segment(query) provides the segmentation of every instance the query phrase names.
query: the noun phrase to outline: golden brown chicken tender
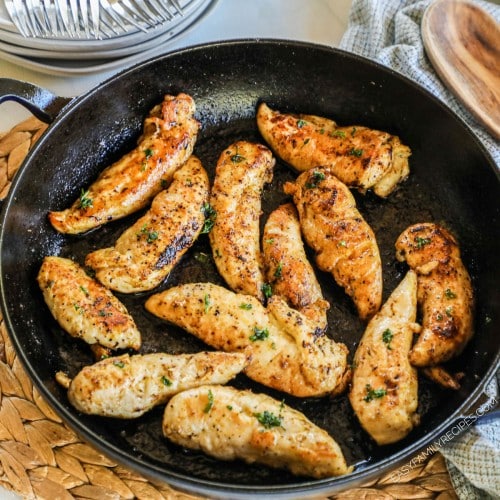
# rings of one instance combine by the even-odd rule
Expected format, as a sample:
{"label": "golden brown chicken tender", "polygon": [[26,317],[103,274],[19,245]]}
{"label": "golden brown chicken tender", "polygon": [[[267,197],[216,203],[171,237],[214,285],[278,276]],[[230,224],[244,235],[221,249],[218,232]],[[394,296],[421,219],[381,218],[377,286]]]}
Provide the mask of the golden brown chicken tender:
{"label": "golden brown chicken tender", "polygon": [[165,95],[163,103],[155,106],[145,120],[143,132],[136,148],[102,171],[96,181],[86,190],[82,189],[80,196],[67,210],[50,212],[48,217],[53,227],[61,233],[76,234],[84,232],[125,216],[145,207],[157,193],[164,189],[164,184],[170,182],[174,172],[191,156],[199,128],[199,122],[194,118],[195,106],[194,100],[188,95],[182,93],[176,96]]}
{"label": "golden brown chicken tender", "polygon": [[275,154],[300,172],[325,165],[345,184],[362,192],[371,189],[379,196],[386,197],[409,175],[408,157],[411,153],[410,148],[402,144],[399,138],[388,133],[361,126],[351,126],[339,127],[334,121],[313,115],[295,114],[287,114],[272,110],[263,102],[257,109],[257,124],[260,132]]}
{"label": "golden brown chicken tender", "polygon": [[473,322],[474,300],[471,279],[462,261],[458,244],[454,236],[446,229],[434,223],[421,223],[410,226],[396,240],[396,257],[401,261],[406,261],[411,269],[416,271],[418,278],[418,301],[422,316],[422,330],[410,354],[410,360],[414,366],[422,367],[438,365],[461,353],[473,334]]}
{"label": "golden brown chicken tender", "polygon": [[380,307],[382,299],[382,267],[380,255],[375,235],[356,207],[355,200],[348,188],[338,179],[329,168],[321,167],[304,172],[293,182],[288,182],[283,186],[286,193],[292,195],[299,214],[302,231],[305,241],[315,252],[316,265],[322,270],[331,273],[336,281],[354,301],[360,317],[365,320],[374,315]]}

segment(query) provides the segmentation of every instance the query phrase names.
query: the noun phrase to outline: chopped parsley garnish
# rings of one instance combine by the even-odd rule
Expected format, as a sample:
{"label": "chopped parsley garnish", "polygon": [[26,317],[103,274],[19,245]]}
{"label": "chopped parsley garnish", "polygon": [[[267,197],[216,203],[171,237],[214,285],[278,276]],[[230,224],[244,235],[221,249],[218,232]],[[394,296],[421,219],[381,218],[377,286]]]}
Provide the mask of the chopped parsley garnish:
{"label": "chopped parsley garnish", "polygon": [[456,294],[450,289],[449,288],[445,290],[445,297],[448,299],[452,299],[456,298]]}
{"label": "chopped parsley garnish", "polygon": [[274,273],[274,277],[278,279],[282,277],[282,270],[283,266],[282,262],[279,262],[276,268]]}
{"label": "chopped parsley garnish", "polygon": [[448,317],[452,317],[453,308],[450,306],[445,309],[445,312]]}
{"label": "chopped parsley garnish", "polygon": [[82,285],[80,285],[80,289],[84,294],[84,295],[88,297],[89,295],[89,293],[87,289]]}
{"label": "chopped parsley garnish", "polygon": [[246,160],[246,158],[238,153],[237,151],[235,154],[230,157],[232,158],[230,158],[233,163],[239,163]]}
{"label": "chopped parsley garnish", "polygon": [[298,128],[300,128],[304,127],[307,123],[305,120],[301,119],[298,119],[296,123]]}
{"label": "chopped parsley garnish", "polygon": [[356,126],[355,128],[354,126],[351,131],[351,136],[354,136],[356,134],[357,130]]}
{"label": "chopped parsley garnish", "polygon": [[321,181],[325,179],[325,175],[322,172],[314,171],[310,177],[310,181],[305,184],[305,187],[308,189],[316,188]]}
{"label": "chopped parsley garnish", "polygon": [[341,240],[338,244],[338,246],[345,247],[347,247],[347,244],[345,240]]}
{"label": "chopped parsley garnish", "polygon": [[151,148],[148,148],[144,150],[146,160],[147,159],[149,159],[152,155],[153,157],[154,152]]}
{"label": "chopped parsley garnish", "polygon": [[124,362],[120,361],[114,361],[113,364],[119,368],[124,368],[125,364]]}
{"label": "chopped parsley garnish", "polygon": [[387,394],[387,393],[386,389],[375,389],[371,388],[370,384],[366,384],[366,395],[364,398],[364,402],[369,402],[373,400],[373,399],[377,399],[381,398]]}
{"label": "chopped parsley garnish", "polygon": [[146,223],[141,229],[139,233],[137,233],[137,237],[138,241],[142,236],[145,236],[146,238],[147,243],[151,244],[152,243],[159,238],[159,233],[156,231],[150,231],[147,226]]}
{"label": "chopped parsley garnish", "polygon": [[349,155],[351,155],[359,158],[360,157],[363,155],[363,149],[359,149],[353,148],[349,151]]}
{"label": "chopped parsley garnish", "polygon": [[205,221],[201,233],[205,234],[209,233],[214,226],[217,214],[213,207],[207,202],[205,202],[202,207],[202,211],[205,216]]}
{"label": "chopped parsley garnish", "polygon": [[91,198],[89,196],[89,191],[82,188],[81,193],[79,199],[79,208],[84,210],[88,208],[93,206],[93,202]]}
{"label": "chopped parsley garnish", "polygon": [[257,419],[259,423],[263,425],[267,429],[275,427],[282,427],[282,416],[281,414],[284,407],[284,403],[282,400],[280,407],[279,412],[277,416],[271,412],[267,410],[253,414]]}
{"label": "chopped parsley garnish", "polygon": [[166,386],[170,386],[172,385],[172,381],[165,376],[162,376],[161,378],[161,382]]}
{"label": "chopped parsley garnish", "polygon": [[269,337],[269,332],[267,328],[264,328],[254,327],[253,332],[254,332],[249,338],[252,342],[264,340]]}
{"label": "chopped parsley garnish", "polygon": [[422,249],[422,248],[432,242],[430,238],[426,238],[418,237],[418,235],[415,239],[416,244],[418,249]]}
{"label": "chopped parsley garnish", "polygon": [[252,308],[252,304],[248,303],[241,303],[239,306],[240,309],[247,310],[251,310]]}
{"label": "chopped parsley garnish", "polygon": [[387,349],[392,350],[392,349],[391,345],[390,345],[393,338],[393,334],[390,329],[386,329],[382,334],[382,339],[383,341],[386,345]]}
{"label": "chopped parsley garnish", "polygon": [[346,135],[344,131],[340,130],[336,130],[331,133],[331,136],[342,138],[345,138]]}
{"label": "chopped parsley garnish", "polygon": [[209,413],[213,406],[214,402],[214,396],[212,391],[210,389],[208,392],[208,401],[203,411],[205,412],[203,413]]}
{"label": "chopped parsley garnish", "polygon": [[204,312],[207,314],[212,304],[209,294],[205,294],[204,299]]}
{"label": "chopped parsley garnish", "polygon": [[272,288],[270,284],[268,283],[264,283],[261,288],[262,291],[265,298],[270,298],[272,295]]}
{"label": "chopped parsley garnish", "polygon": [[227,405],[226,408],[230,411],[232,411],[233,410],[233,406],[231,405]]}

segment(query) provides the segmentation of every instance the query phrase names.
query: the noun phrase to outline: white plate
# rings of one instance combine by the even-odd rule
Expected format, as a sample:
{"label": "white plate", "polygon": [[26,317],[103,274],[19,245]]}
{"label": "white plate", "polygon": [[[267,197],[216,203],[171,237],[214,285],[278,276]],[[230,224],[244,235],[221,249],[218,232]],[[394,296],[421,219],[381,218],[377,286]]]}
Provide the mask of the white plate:
{"label": "white plate", "polygon": [[176,27],[184,22],[185,18],[189,17],[200,8],[204,0],[181,0],[180,3],[183,9],[184,16],[177,15],[173,17],[171,21],[165,22],[156,27],[148,29],[146,32],[137,30],[128,34],[106,39],[89,39],[83,40],[75,39],[67,40],[29,37],[23,37],[16,29],[12,23],[5,7],[3,0],[0,0],[0,41],[26,48],[30,48],[39,50],[75,52],[79,53],[83,51],[98,51],[111,50],[128,47],[158,36],[161,32],[165,32]]}
{"label": "white plate", "polygon": [[[80,60],[99,60],[131,56],[137,53],[146,51],[174,37],[177,33],[182,31],[192,20],[191,18],[198,14],[198,10],[202,8],[206,0],[202,0],[198,5],[196,10],[192,10],[189,14],[184,15],[176,26],[165,29],[155,31],[156,36],[137,43],[133,45],[114,49],[100,50],[79,51],[77,57]],[[24,47],[7,43],[0,41],[0,51],[26,57],[42,59],[68,59],[71,55],[67,51],[51,50],[41,50],[37,48]]]}
{"label": "white plate", "polygon": [[177,26],[175,30],[170,30],[168,40],[166,41],[161,40],[150,49],[135,54],[128,57],[111,59],[107,58],[94,61],[93,64],[87,64],[78,58],[62,60],[58,60],[56,64],[50,59],[33,59],[20,56],[0,50],[0,58],[26,68],[38,71],[49,75],[68,76],[86,75],[94,73],[103,72],[124,68],[164,52],[167,47],[169,42],[186,34],[190,31],[207,15],[213,10],[219,0],[203,0],[198,6],[197,16],[183,17],[183,23]]}

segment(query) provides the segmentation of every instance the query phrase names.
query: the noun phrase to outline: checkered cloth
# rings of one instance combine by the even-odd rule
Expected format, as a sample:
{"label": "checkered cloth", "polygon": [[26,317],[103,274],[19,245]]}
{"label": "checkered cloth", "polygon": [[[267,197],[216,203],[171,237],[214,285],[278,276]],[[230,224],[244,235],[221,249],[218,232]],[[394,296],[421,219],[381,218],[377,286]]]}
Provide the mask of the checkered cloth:
{"label": "checkered cloth", "polygon": [[[460,116],[482,142],[500,168],[500,146],[493,136],[488,133],[444,85],[438,77],[425,54],[420,31],[422,15],[432,0],[353,0],[347,30],[340,43],[339,48],[370,58],[399,72],[420,84],[439,98]],[[464,432],[438,450],[445,456],[452,481],[460,500],[500,499],[500,418],[486,415],[487,418],[479,419]],[[476,4],[490,14],[496,21],[500,23],[500,5],[478,0],[474,0]],[[497,404],[499,382],[494,379],[488,386],[486,392],[489,398],[486,410]],[[474,416],[486,413],[485,409],[479,408]]]}
{"label": "checkered cloth", "polygon": [[[444,102],[462,118],[479,138],[491,154],[496,163],[500,167],[500,146],[498,141],[486,131],[443,84],[435,72],[425,54],[420,31],[421,19],[426,8],[432,0],[353,0],[349,18],[348,28],[340,43],[339,48],[373,59],[403,74],[424,87]],[[498,22],[500,22],[500,5],[479,0],[475,0],[475,4],[482,8]]]}

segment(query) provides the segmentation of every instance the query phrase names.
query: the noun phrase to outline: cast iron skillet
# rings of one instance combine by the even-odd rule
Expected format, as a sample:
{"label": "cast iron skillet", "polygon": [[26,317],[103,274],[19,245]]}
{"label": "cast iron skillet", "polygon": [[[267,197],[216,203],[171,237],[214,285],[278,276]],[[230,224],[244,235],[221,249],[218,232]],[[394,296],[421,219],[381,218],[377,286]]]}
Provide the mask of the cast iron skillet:
{"label": "cast iron skillet", "polygon": [[[20,359],[48,403],[82,436],[116,460],[175,487],[203,495],[236,498],[256,495],[298,497],[335,492],[365,481],[411,459],[474,411],[475,405],[498,365],[499,356],[500,196],[498,173],[491,158],[465,125],[441,103],[412,82],[372,62],[331,48],[295,42],[242,40],[195,47],[153,59],[124,72],[66,105],[30,154],[16,178],[3,209],[0,238],[2,306],[5,320]],[[476,335],[462,355],[447,367],[466,372],[460,391],[445,391],[420,378],[420,401],[421,425],[400,443],[378,448],[359,427],[346,397],[299,400],[285,395],[285,402],[299,409],[338,440],[349,463],[356,465],[356,471],[348,476],[319,481],[296,477],[258,465],[220,462],[201,454],[176,447],[161,436],[161,407],[135,421],[122,421],[81,415],[69,405],[65,393],[53,379],[59,369],[73,375],[85,364],[93,362],[88,349],[62,332],[48,312],[34,278],[44,256],[52,254],[71,257],[82,263],[88,251],[111,244],[138,214],[79,237],[59,236],[47,223],[47,210],[66,208],[104,167],[131,149],[141,131],[143,117],[167,93],[187,92],[194,97],[202,127],[195,151],[211,175],[219,153],[236,139],[261,140],[253,120],[257,103],[262,100],[279,110],[317,114],[333,118],[340,124],[361,124],[395,133],[412,148],[410,179],[386,200],[356,194],[359,208],[376,232],[383,260],[385,300],[407,270],[394,259],[394,240],[410,224],[431,220],[446,225],[459,239],[465,263],[471,273],[477,299]],[[199,340],[150,316],[142,307],[147,294],[120,297],[134,316],[144,336],[143,351],[193,352],[206,348]],[[324,292],[331,303],[329,335],[348,344],[352,354],[364,330],[349,300],[327,275],[319,274]],[[210,280],[221,283],[211,260],[203,257],[210,253],[206,236],[202,236],[161,288],[188,281]],[[63,102],[43,90],[25,86],[4,81],[2,94],[34,105],[37,114],[55,115]],[[264,193],[264,217],[286,198],[280,186],[295,175],[286,165],[278,163],[272,185]],[[281,400],[283,396],[249,381],[243,374],[233,384],[268,393]]]}

